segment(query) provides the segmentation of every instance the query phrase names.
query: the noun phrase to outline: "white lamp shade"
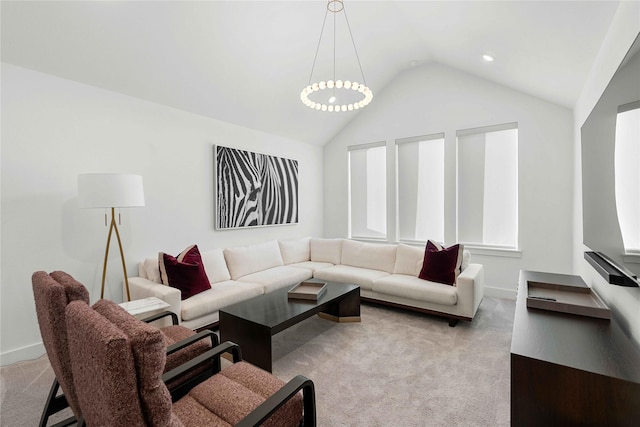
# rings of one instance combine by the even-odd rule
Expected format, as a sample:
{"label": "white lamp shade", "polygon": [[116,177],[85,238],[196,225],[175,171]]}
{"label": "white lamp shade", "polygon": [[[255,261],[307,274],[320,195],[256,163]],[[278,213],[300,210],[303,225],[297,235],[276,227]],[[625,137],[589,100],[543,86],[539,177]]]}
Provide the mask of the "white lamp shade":
{"label": "white lamp shade", "polygon": [[93,173],[91,174],[82,174],[78,175],[78,203],[80,208],[101,208],[124,207],[141,207],[145,205],[142,178],[140,175],[127,174],[99,173]]}

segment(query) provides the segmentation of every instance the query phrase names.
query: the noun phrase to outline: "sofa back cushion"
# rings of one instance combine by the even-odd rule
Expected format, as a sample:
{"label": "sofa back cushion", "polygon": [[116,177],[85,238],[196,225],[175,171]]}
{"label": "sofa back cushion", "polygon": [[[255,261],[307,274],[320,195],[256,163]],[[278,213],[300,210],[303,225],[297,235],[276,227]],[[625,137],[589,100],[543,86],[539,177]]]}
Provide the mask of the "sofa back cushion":
{"label": "sofa back cushion", "polygon": [[336,238],[334,239],[310,238],[310,253],[311,261],[318,262],[326,262],[334,264],[341,264],[342,244],[344,239]]}
{"label": "sofa back cushion", "polygon": [[359,242],[351,240],[344,240],[342,246],[342,251],[341,264],[358,267],[384,271],[389,273],[393,273],[396,260],[396,253],[397,249],[396,245],[378,244]]}
{"label": "sofa back cushion", "polygon": [[171,397],[167,388],[162,380],[162,376],[166,361],[166,350],[164,338],[160,330],[135,318],[116,303],[103,299],[95,303],[93,308],[119,329],[126,334],[130,343],[135,365],[141,409],[148,425],[162,425],[167,426],[176,421],[171,411]]}
{"label": "sofa back cushion", "polygon": [[106,419],[112,426],[139,426],[146,425],[139,399],[134,357],[128,336],[116,326],[82,301],[73,301],[66,306],[66,324],[68,343],[74,382],[83,417],[88,425],[105,425]]}
{"label": "sofa back cushion", "polygon": [[398,244],[395,264],[393,272],[395,274],[403,274],[417,277],[421,271],[424,255],[424,249],[419,247],[411,246],[404,244]]}
{"label": "sofa back cushion", "polygon": [[207,276],[211,284],[228,280],[231,278],[222,249],[217,248],[210,250],[201,253],[202,262]]}
{"label": "sofa back cushion", "polygon": [[79,299],[87,303],[89,302],[88,292],[81,298],[72,299],[69,291],[65,289],[65,285],[56,281],[53,276],[43,271],[39,271],[32,274],[32,284],[37,318],[43,342],[52,368],[73,411],[77,417],[81,414],[73,378],[68,346],[68,340],[65,319],[65,311],[67,306],[71,301]]}
{"label": "sofa back cushion", "polygon": [[152,281],[156,283],[162,283],[160,273],[158,257],[153,258],[146,258],[139,266],[139,276],[145,278]]}
{"label": "sofa back cushion", "polygon": [[310,260],[310,240],[309,236],[304,238],[278,241],[283,261],[285,265],[308,261]]}
{"label": "sofa back cushion", "polygon": [[461,264],[460,268],[460,272],[464,271],[469,265],[471,256],[470,251],[466,249],[463,250],[463,255]]}
{"label": "sofa back cushion", "polygon": [[50,275],[53,279],[64,287],[68,302],[79,300],[89,304],[90,300],[90,296],[86,287],[69,274],[63,271],[53,271]]}
{"label": "sofa back cushion", "polygon": [[279,246],[276,240],[263,243],[252,245],[228,248],[224,249],[224,256],[232,279],[235,280],[240,277],[271,268],[284,265]]}

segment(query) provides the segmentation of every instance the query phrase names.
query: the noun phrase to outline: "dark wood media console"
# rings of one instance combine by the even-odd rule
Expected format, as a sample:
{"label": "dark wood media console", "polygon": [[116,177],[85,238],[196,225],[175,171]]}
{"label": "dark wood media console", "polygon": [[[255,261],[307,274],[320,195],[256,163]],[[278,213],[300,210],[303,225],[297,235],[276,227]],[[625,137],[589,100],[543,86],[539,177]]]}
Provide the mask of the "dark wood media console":
{"label": "dark wood media console", "polygon": [[577,276],[521,271],[518,290],[511,349],[511,426],[640,426],[640,348],[625,334],[612,312],[611,319],[602,319],[572,314],[562,313],[527,307],[528,281],[560,284],[575,283],[582,280]]}

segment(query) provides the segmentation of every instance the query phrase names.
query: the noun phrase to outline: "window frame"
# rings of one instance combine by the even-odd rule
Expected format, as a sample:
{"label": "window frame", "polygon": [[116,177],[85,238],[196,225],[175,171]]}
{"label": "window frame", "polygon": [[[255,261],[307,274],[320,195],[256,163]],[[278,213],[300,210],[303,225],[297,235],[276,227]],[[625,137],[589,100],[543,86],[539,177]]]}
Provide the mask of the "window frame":
{"label": "window frame", "polygon": [[[388,218],[386,214],[388,207],[388,202],[387,198],[388,194],[388,170],[387,166],[388,156],[388,149],[386,141],[378,141],[369,143],[357,144],[347,146],[347,186],[348,191],[347,210],[347,234],[350,239],[365,241],[386,242],[389,238]],[[356,235],[353,234],[352,205],[352,177],[351,152],[371,149],[385,147],[385,228],[383,237],[366,236]]]}
{"label": "window frame", "polygon": [[[402,238],[400,231],[400,211],[401,207],[399,190],[400,186],[399,163],[399,150],[401,145],[439,140],[443,140],[443,168],[444,172],[443,177],[443,211],[442,213],[443,217],[442,232],[443,240],[446,233],[446,222],[447,224],[446,212],[446,141],[444,132],[429,134],[395,139],[394,147],[395,147],[395,200],[395,209],[397,221],[395,225],[396,231],[396,238],[397,242],[413,245],[420,244],[426,244],[426,240],[410,239]],[[438,243],[444,244],[444,241],[438,241]]]}
{"label": "window frame", "polygon": [[[465,245],[465,248],[471,249],[480,254],[511,257],[521,257],[520,242],[520,200],[519,189],[520,185],[519,148],[519,130],[518,122],[509,122],[501,124],[462,129],[456,131],[455,158],[455,212],[455,234],[457,242]],[[514,130],[518,130],[518,138],[516,142],[516,157],[515,161],[516,175],[516,210],[515,214],[516,222],[516,241],[515,246],[505,245],[490,244],[479,242],[469,242],[461,241],[460,236],[460,174],[460,137],[483,134],[508,130]]]}

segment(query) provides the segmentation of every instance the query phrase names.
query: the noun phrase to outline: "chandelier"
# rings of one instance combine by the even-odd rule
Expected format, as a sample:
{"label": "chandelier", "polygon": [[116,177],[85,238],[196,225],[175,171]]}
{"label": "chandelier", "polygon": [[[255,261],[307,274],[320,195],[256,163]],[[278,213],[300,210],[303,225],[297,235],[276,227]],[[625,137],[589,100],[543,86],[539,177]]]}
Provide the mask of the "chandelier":
{"label": "chandelier", "polygon": [[[300,97],[302,102],[307,106],[318,111],[341,112],[357,110],[364,107],[370,103],[373,97],[373,92],[367,87],[362,68],[344,6],[344,0],[329,0],[327,6],[318,44],[312,67],[309,83],[301,92]],[[360,70],[363,84],[355,81],[336,79],[336,15],[341,12],[343,13]],[[313,75],[320,46],[325,26],[329,12],[333,13],[333,79],[312,83]],[[327,98],[324,91],[328,91],[331,97]],[[342,99],[345,101],[338,101],[338,95]],[[316,92],[324,92],[324,94],[316,94]],[[320,99],[327,99],[326,102]]]}

